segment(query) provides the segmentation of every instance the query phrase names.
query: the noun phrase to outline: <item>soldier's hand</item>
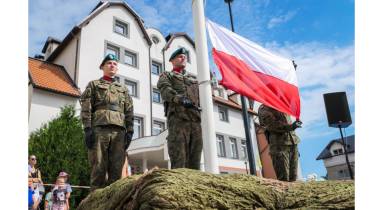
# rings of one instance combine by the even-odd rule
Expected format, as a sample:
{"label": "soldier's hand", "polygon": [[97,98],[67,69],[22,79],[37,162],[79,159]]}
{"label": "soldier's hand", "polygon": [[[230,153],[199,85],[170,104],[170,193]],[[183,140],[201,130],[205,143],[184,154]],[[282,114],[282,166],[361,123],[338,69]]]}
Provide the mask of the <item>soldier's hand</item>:
{"label": "soldier's hand", "polygon": [[293,122],[291,126],[292,126],[292,130],[294,130],[298,128],[301,128],[302,126],[302,122],[298,120],[294,121],[296,122]]}
{"label": "soldier's hand", "polygon": [[92,148],[94,144],[94,142],[92,130],[91,128],[86,128],[84,129],[85,137],[85,143],[88,149],[92,149]]}
{"label": "soldier's hand", "polygon": [[193,103],[192,102],[189,98],[185,97],[181,97],[180,100],[180,104],[184,106],[186,108],[191,108],[193,107]]}
{"label": "soldier's hand", "polygon": [[133,133],[131,132],[127,132],[125,136],[125,148],[123,149],[127,150],[132,140]]}

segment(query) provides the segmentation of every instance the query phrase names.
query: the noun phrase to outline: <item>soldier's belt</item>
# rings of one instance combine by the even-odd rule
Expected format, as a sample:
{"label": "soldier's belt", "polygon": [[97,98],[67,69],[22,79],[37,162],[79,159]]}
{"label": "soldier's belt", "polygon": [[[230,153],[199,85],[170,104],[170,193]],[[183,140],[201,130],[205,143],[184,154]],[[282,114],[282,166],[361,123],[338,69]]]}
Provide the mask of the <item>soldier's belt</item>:
{"label": "soldier's belt", "polygon": [[123,110],[117,105],[99,105],[101,106],[97,106],[95,110],[109,110],[113,111],[122,112],[123,114]]}

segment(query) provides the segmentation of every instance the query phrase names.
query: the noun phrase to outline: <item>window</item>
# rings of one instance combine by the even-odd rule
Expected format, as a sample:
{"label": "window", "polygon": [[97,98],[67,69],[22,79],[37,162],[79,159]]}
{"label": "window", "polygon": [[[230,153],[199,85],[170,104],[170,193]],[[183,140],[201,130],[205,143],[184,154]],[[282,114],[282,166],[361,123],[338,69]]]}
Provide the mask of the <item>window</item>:
{"label": "window", "polygon": [[156,44],[158,44],[160,42],[158,38],[159,37],[153,36],[152,35],[152,39],[151,37],[153,43]]}
{"label": "window", "polygon": [[115,19],[114,28],[114,32],[118,33],[119,34],[127,37],[128,35],[128,24],[121,21]]}
{"label": "window", "polygon": [[237,147],[236,139],[231,137],[229,138],[230,140],[230,157],[234,158],[238,158],[238,154]]}
{"label": "window", "polygon": [[348,169],[342,169],[344,170],[339,170],[338,173],[338,177],[341,178],[350,178],[350,175]]}
{"label": "window", "polygon": [[224,90],[221,88],[219,88],[218,91],[218,95],[223,98],[224,98]]}
{"label": "window", "polygon": [[188,51],[186,52],[187,62],[190,63],[191,63],[190,52]]}
{"label": "window", "polygon": [[241,140],[241,149],[240,147],[241,153],[241,159],[246,159],[247,157],[246,145],[246,141],[245,140]]}
{"label": "window", "polygon": [[135,139],[143,137],[143,118],[134,116],[134,130],[133,139]]}
{"label": "window", "polygon": [[219,119],[222,121],[228,122],[229,121],[228,118],[228,113],[227,108],[220,106],[218,106]]}
{"label": "window", "polygon": [[136,54],[126,50],[125,52],[124,59],[124,63],[134,67],[137,67],[137,56]]}
{"label": "window", "polygon": [[334,149],[333,151],[333,155],[342,155],[343,153],[343,152],[342,148],[338,149]]}
{"label": "window", "polygon": [[151,70],[153,74],[158,75],[161,73],[162,73],[162,64],[153,61],[152,64]]}
{"label": "window", "polygon": [[153,122],[152,135],[157,135],[161,133],[164,129],[165,127],[165,123],[163,122],[157,121],[155,121]]}
{"label": "window", "polygon": [[153,89],[153,93],[152,98],[153,102],[160,103],[162,102],[161,97],[160,91],[157,89]]}
{"label": "window", "polygon": [[127,86],[129,94],[134,97],[138,97],[137,84],[138,83],[128,80],[126,80],[124,81],[126,86]]}
{"label": "window", "polygon": [[224,137],[221,135],[216,135],[217,139],[217,152],[219,157],[225,157],[225,148]]}
{"label": "window", "polygon": [[105,55],[110,54],[111,54],[115,55],[118,60],[120,59],[119,56],[119,47],[114,46],[110,44],[107,44],[107,48],[105,54]]}

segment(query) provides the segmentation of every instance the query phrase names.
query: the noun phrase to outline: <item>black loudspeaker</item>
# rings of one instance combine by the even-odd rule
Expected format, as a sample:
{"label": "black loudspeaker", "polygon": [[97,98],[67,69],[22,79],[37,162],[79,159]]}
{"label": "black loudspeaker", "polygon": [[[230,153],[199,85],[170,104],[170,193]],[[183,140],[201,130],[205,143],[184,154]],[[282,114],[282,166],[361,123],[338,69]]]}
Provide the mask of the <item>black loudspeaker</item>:
{"label": "black loudspeaker", "polygon": [[324,99],[325,105],[328,121],[329,126],[339,128],[337,127],[341,126],[341,128],[345,128],[352,124],[350,112],[347,99],[346,94],[345,92],[336,92],[334,93],[328,93],[323,95]]}

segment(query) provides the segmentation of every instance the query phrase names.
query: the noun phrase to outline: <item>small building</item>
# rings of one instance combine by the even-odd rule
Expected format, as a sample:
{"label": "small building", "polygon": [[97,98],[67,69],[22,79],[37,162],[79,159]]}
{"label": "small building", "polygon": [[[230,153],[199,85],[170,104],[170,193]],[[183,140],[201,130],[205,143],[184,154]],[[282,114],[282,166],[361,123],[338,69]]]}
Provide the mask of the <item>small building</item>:
{"label": "small building", "polygon": [[[325,167],[327,171],[327,180],[337,180],[350,179],[349,170],[346,161],[345,155],[345,151],[342,142],[341,144],[341,139],[333,139],[329,143],[323,150],[319,155],[316,160],[323,160]],[[354,157],[355,149],[355,135],[346,136],[345,140],[347,145],[347,149],[348,159],[352,169],[353,175],[354,177],[355,155]]]}

